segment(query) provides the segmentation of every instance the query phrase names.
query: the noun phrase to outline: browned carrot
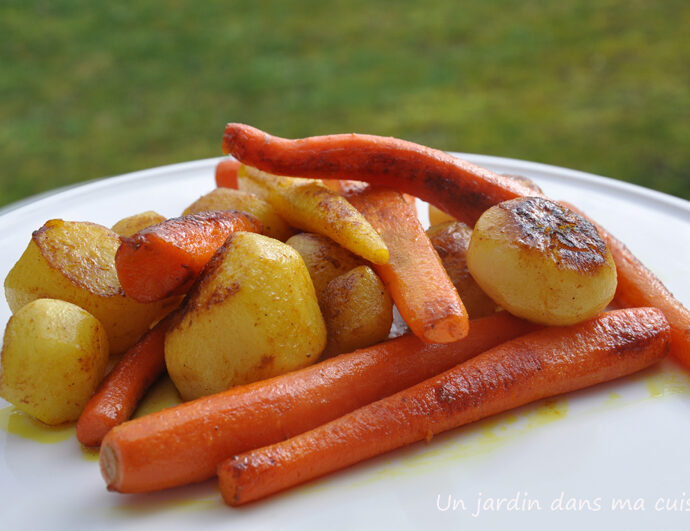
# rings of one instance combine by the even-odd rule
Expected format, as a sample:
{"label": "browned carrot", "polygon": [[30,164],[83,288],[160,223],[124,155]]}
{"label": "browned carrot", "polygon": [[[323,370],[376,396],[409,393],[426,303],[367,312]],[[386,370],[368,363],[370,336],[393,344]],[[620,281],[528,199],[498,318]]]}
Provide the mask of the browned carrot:
{"label": "browned carrot", "polygon": [[[619,306],[626,307],[649,306],[657,307],[663,312],[671,327],[671,338],[670,353],[690,370],[690,312],[643,263],[639,261],[625,245],[602,227],[592,221],[609,248],[616,266],[618,279],[616,292],[614,300]],[[572,205],[563,203],[569,208],[587,217]]]}
{"label": "browned carrot", "polygon": [[116,254],[115,260],[118,277],[126,294],[137,301],[148,302],[159,300],[172,295],[180,295],[187,291],[213,254],[224,242],[229,235],[236,231],[262,232],[261,223],[251,214],[234,211],[214,211],[198,213],[167,220],[142,230],[130,237],[121,237],[121,244]]}
{"label": "browned carrot", "polygon": [[229,159],[223,159],[217,165],[215,171],[215,180],[217,187],[223,187],[227,188],[238,189],[238,171],[240,164],[238,161]]}
{"label": "browned carrot", "polygon": [[238,455],[221,464],[218,469],[221,493],[227,504],[237,505],[252,501],[402,446],[429,438],[433,435],[530,402],[613,379],[640,370],[661,359],[667,350],[669,329],[663,314],[655,308],[638,308],[605,313],[592,320],[569,327],[547,328],[505,343],[420,384],[363,407],[333,421],[285,441]]}
{"label": "browned carrot", "polygon": [[[369,184],[362,181],[347,180],[333,179],[323,179],[322,182],[331,189],[345,196],[367,188]],[[416,217],[417,213],[417,206],[415,197],[409,194],[403,193],[402,196],[404,199],[410,206],[413,210]]]}
{"label": "browned carrot", "polygon": [[484,210],[500,202],[522,196],[540,195],[524,184],[457,158],[444,152],[395,138],[355,134],[331,135],[292,140],[276,137],[244,124],[231,123],[226,126],[222,149],[244,163],[273,174],[329,179],[356,179],[407,193],[429,202],[452,216],[473,226]]}
{"label": "browned carrot", "polygon": [[440,259],[413,210],[399,192],[384,188],[367,186],[346,195],[349,202],[358,209],[381,236],[389,251],[389,260],[385,265],[372,264],[389,291],[401,316],[415,335],[426,342],[435,343],[453,342],[465,336],[468,330],[468,317],[465,308]]}
{"label": "browned carrot", "polygon": [[472,321],[469,336],[453,344],[426,344],[410,334],[367,348],[338,356],[304,369],[209,396],[127,422],[113,429],[106,435],[101,448],[101,468],[109,489],[124,492],[146,492],[203,480],[214,476],[217,464],[237,453],[285,439],[336,418],[363,405],[398,391],[444,370],[499,343],[535,329],[533,325],[503,313]]}
{"label": "browned carrot", "polygon": [[99,446],[107,432],[114,427],[129,419],[146,391],[158,378],[165,368],[164,351],[164,338],[172,316],[167,316],[141,338],[138,343],[128,350],[102,382],[81,413],[76,426],[77,439],[86,446]]}

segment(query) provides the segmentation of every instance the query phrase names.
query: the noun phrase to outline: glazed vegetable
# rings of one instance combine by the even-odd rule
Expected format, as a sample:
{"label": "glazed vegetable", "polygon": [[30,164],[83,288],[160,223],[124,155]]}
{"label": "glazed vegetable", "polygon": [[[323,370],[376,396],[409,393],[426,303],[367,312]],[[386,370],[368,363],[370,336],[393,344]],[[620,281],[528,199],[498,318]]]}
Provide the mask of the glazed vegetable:
{"label": "glazed vegetable", "polygon": [[226,125],[222,149],[245,164],[273,174],[328,179],[355,179],[405,192],[435,205],[454,217],[472,226],[484,210],[497,203],[520,196],[536,195],[530,188],[512,179],[504,177],[438,150],[394,138],[355,134],[329,135],[292,140],[276,137],[248,125],[232,123]]}
{"label": "glazed vegetable", "polygon": [[[607,231],[603,227],[596,225],[598,232],[606,242],[612,254],[617,267],[618,275],[618,282],[614,299],[616,303],[624,307],[651,306],[659,308],[664,314],[669,322],[671,329],[671,338],[670,353],[681,362],[686,368],[690,369],[690,312],[643,263],[638,260],[624,244]],[[567,207],[579,212],[575,206],[565,203]]]}
{"label": "glazed vegetable", "polygon": [[410,334],[364,349],[332,358],[311,367],[209,396],[127,422],[111,430],[103,441],[100,458],[102,471],[109,489],[124,492],[145,492],[204,480],[214,475],[218,463],[237,453],[285,439],[324,423],[375,400],[391,394],[451,367],[493,346],[531,330],[535,326],[504,313],[471,322],[469,336],[455,343],[429,345]]}
{"label": "glazed vegetable", "polygon": [[223,159],[216,165],[215,174],[215,181],[217,186],[233,189],[237,189],[238,185],[237,174],[240,164],[238,161],[230,159]]}
{"label": "glazed vegetable", "polygon": [[517,316],[547,325],[569,325],[592,317],[604,309],[613,298],[616,288],[616,268],[609,250],[594,226],[583,217],[557,203],[543,198],[526,197],[503,202],[487,210],[480,218],[474,228],[467,254],[467,265],[472,276],[483,290],[500,306]]}
{"label": "glazed vegetable", "polygon": [[142,230],[131,237],[122,237],[115,259],[118,278],[126,294],[137,301],[148,302],[160,300],[170,296],[183,294],[188,290],[212,255],[224,242],[229,235],[236,231],[262,232],[261,223],[251,214],[233,211],[218,211],[216,212],[204,212],[167,220]]}
{"label": "glazed vegetable", "polygon": [[367,347],[388,338],[393,320],[393,303],[388,291],[376,273],[369,266],[361,265],[332,279],[325,288],[320,304],[327,331],[327,343],[322,356],[329,357]]}
{"label": "glazed vegetable", "polygon": [[669,337],[669,327],[662,313],[654,308],[639,308],[606,313],[592,320],[569,327],[546,328],[503,344],[424,382],[361,408],[319,427],[281,442],[235,456],[219,465],[218,473],[221,492],[226,503],[234,506],[252,501],[413,442],[430,439],[433,435],[530,402],[613,379],[642,369],[661,359],[666,353]]}
{"label": "glazed vegetable", "polygon": [[389,253],[383,241],[362,215],[341,196],[317,180],[286,177],[268,174],[249,166],[241,166],[238,175],[240,189],[254,193],[271,204],[281,216],[291,225],[304,231],[320,233],[330,238],[353,253],[375,263],[386,263]]}
{"label": "glazed vegetable", "polygon": [[101,383],[82,411],[76,426],[77,438],[85,446],[99,446],[107,432],[115,426],[129,419],[147,390],[159,377],[165,368],[164,355],[164,339],[171,317],[169,316],[160,322],[142,337],[140,341],[126,352]]}
{"label": "glazed vegetable", "polygon": [[413,333],[425,342],[434,343],[453,342],[465,336],[468,330],[468,317],[464,306],[458,294],[414,211],[398,192],[389,189],[374,187],[367,187],[347,195],[347,200],[356,207],[379,233],[389,249],[389,259],[387,264],[372,265],[385,284],[400,314]]}
{"label": "glazed vegetable", "polygon": [[75,305],[64,301],[51,299],[37,299],[24,306],[11,317],[4,334],[1,357],[0,384],[0,395],[21,410],[47,424],[53,425],[75,420],[79,415],[105,372],[109,357],[109,348],[106,334],[100,322],[88,312]]}
{"label": "glazed vegetable", "polygon": [[233,386],[271,377],[315,363],[326,345],[326,329],[309,274],[299,254],[290,246],[267,236],[246,232],[238,232],[231,235],[210,261],[202,276],[189,293],[184,305],[172,323],[165,340],[165,359],[168,373],[183,399],[188,400],[228,389]]}

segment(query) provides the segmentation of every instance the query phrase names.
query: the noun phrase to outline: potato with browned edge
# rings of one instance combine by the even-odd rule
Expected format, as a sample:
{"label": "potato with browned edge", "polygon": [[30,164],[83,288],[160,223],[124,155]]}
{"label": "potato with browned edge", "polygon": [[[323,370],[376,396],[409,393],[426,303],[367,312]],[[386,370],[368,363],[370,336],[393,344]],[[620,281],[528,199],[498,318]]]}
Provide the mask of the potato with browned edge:
{"label": "potato with browned edge", "polygon": [[467,254],[467,264],[472,275],[485,292],[503,308],[517,316],[545,325],[571,325],[594,316],[607,306],[615,294],[617,282],[616,268],[609,250],[593,225],[583,217],[555,202],[539,197],[523,197],[500,203],[485,211],[476,223]]}
{"label": "potato with browned edge", "polygon": [[164,216],[153,211],[146,211],[126,217],[120,220],[113,225],[111,230],[121,236],[129,237],[143,229],[159,223],[166,219]]}
{"label": "potato with browned edge", "polygon": [[115,267],[115,255],[120,244],[118,235],[106,227],[92,223],[64,221],[55,218],[33,233],[28,247],[6,277],[4,285],[7,303],[13,313],[28,303],[39,298],[50,298],[63,300],[80,306],[96,317],[104,327],[108,336],[111,352],[116,353],[123,352],[137,341],[154,320],[158,319],[170,304],[167,300],[150,303],[140,303],[126,296],[118,279]]}
{"label": "potato with browned edge", "polygon": [[263,224],[263,234],[284,242],[295,233],[286,221],[282,219],[271,205],[254,194],[249,192],[227,188],[219,187],[202,196],[191,204],[183,211],[183,215],[196,213],[204,211],[225,210],[234,210],[246,212],[254,215]]}
{"label": "potato with browned edge", "polygon": [[468,270],[466,256],[473,230],[464,223],[457,221],[447,221],[440,224],[432,226],[426,232],[434,248],[438,254],[453,284],[457,290],[464,304],[470,318],[477,318],[489,315],[497,311],[498,306],[481,288],[476,282]]}
{"label": "potato with browned edge", "polygon": [[324,357],[328,357],[366,347],[384,340],[388,337],[393,319],[393,302],[384,284],[370,266],[362,265],[338,276],[329,282],[324,292],[323,301],[321,306],[328,334]]}
{"label": "potato with browned edge", "polygon": [[106,333],[98,320],[80,307],[60,300],[46,299],[37,299],[19,309],[9,320],[3,339],[0,379],[0,395],[21,410],[47,424],[53,425],[76,420],[104,375],[109,358],[109,349]]}
{"label": "potato with browned edge", "polygon": [[364,261],[328,237],[320,234],[304,232],[290,238],[285,242],[299,252],[309,271],[319,302],[323,302],[323,294],[329,282],[338,276],[347,272],[356,267],[364,265]]}
{"label": "potato with browned edge", "polygon": [[236,385],[263,379],[306,366],[317,361],[326,344],[326,329],[309,274],[302,258],[293,248],[273,238],[248,232],[238,232],[231,235],[209,262],[204,273],[191,290],[183,307],[167,333],[165,343],[165,359],[169,375],[184,399],[191,399],[221,391]]}

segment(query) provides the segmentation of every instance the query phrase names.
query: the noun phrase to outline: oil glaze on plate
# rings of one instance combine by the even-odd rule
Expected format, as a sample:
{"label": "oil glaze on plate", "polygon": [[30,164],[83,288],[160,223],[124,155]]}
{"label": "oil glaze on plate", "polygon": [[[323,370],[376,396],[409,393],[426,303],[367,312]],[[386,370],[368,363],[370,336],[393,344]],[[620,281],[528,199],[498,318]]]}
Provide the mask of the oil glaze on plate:
{"label": "oil glaze on plate", "polygon": [[[237,510],[224,506],[214,481],[147,495],[124,495],[106,492],[94,452],[84,451],[75,439],[73,426],[45,430],[0,399],[0,529],[193,529],[478,529],[690,529],[690,377],[670,360],[625,379],[529,405],[435,437],[430,443],[416,444]],[[520,174],[535,180],[550,197],[575,203],[619,238],[650,268],[683,303],[690,306],[690,202],[631,185],[580,172],[535,163],[477,155],[461,155],[468,160],[501,173]],[[32,232],[50,218],[91,221],[110,226],[122,217],[152,209],[166,216],[178,216],[187,205],[214,187],[214,158],[99,180],[21,202],[0,211],[0,275],[3,279],[25,248]],[[162,385],[153,400],[166,402],[171,392]],[[4,326],[11,314],[3,298],[0,319]]]}

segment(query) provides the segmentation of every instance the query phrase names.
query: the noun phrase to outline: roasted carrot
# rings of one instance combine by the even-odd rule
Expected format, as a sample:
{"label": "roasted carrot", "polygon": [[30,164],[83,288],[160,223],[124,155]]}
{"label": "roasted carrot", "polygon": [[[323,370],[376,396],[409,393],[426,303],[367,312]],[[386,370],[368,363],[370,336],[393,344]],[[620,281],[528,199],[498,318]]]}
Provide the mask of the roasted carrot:
{"label": "roasted carrot", "polygon": [[389,261],[385,264],[372,264],[389,291],[401,316],[415,335],[426,342],[433,343],[453,342],[465,336],[468,331],[468,314],[438,255],[434,249],[415,213],[399,192],[385,188],[366,186],[346,195],[349,202],[360,211],[381,236],[389,251]]}
{"label": "roasted carrot", "polygon": [[[617,270],[617,287],[614,299],[615,303],[623,307],[654,306],[658,308],[663,312],[671,327],[671,335],[670,354],[680,361],[686,368],[690,369],[690,312],[642,262],[620,241],[602,227],[593,221],[600,235],[611,251]],[[563,203],[569,208],[586,217],[588,217],[571,204]]]}
{"label": "roasted carrot", "polygon": [[234,211],[213,211],[189,215],[167,220],[142,230],[130,237],[121,237],[121,244],[116,254],[115,260],[118,277],[126,294],[137,301],[148,302],[159,300],[172,295],[180,295],[187,291],[213,254],[233,231],[262,232],[261,223],[251,214]]}
{"label": "roasted carrot", "polygon": [[319,427],[284,441],[235,456],[219,465],[218,473],[221,492],[226,503],[238,506],[413,442],[430,439],[433,435],[530,402],[610,380],[642,369],[661,359],[667,350],[669,328],[663,314],[655,308],[638,308],[605,313],[592,320],[568,327],[546,328],[505,343],[424,382],[361,408]]}
{"label": "roasted carrot", "polygon": [[[369,184],[362,181],[331,179],[324,179],[322,181],[326,186],[339,193],[345,196],[367,188]],[[417,214],[417,206],[415,197],[409,194],[403,193],[402,196],[407,203],[411,206],[416,216]]]}
{"label": "roasted carrot", "polygon": [[240,162],[230,159],[223,159],[216,165],[215,174],[215,180],[217,187],[223,187],[227,188],[238,189],[238,177],[237,173],[240,166]]}
{"label": "roasted carrot", "polygon": [[483,211],[497,203],[518,197],[540,195],[532,189],[516,180],[502,176],[438,150],[395,138],[355,134],[331,135],[292,140],[276,137],[244,124],[231,123],[226,126],[223,141],[223,150],[246,164],[273,174],[329,179],[355,179],[390,188],[409,194],[429,202],[452,216],[473,226]]}
{"label": "roasted carrot", "polygon": [[164,351],[164,338],[172,316],[167,316],[141,338],[138,343],[129,349],[108,374],[87,404],[79,417],[76,428],[78,441],[87,446],[98,446],[108,431],[130,418],[144,394],[159,377],[165,368]]}
{"label": "roasted carrot", "polygon": [[124,492],[146,492],[201,481],[214,475],[219,462],[240,452],[273,443],[320,425],[370,402],[391,394],[440,372],[497,344],[535,329],[533,325],[504,313],[472,321],[469,336],[455,343],[429,345],[410,334],[367,348],[332,358],[304,369],[209,396],[127,422],[111,430],[106,436],[101,447],[101,469],[109,489]]}

